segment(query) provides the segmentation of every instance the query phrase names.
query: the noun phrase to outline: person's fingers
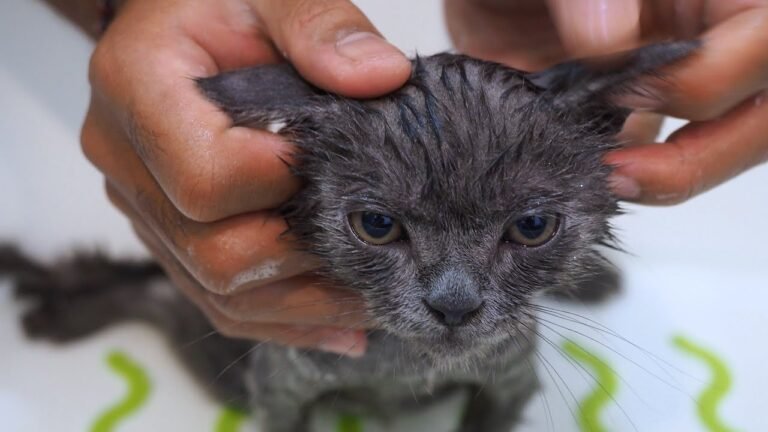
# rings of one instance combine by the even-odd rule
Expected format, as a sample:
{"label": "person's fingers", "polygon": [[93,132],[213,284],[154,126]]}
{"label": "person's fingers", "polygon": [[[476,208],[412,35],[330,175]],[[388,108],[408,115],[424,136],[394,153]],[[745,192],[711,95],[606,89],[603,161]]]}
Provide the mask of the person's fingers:
{"label": "person's fingers", "polygon": [[272,39],[286,57],[305,78],[324,89],[350,97],[374,97],[393,90],[403,85],[410,75],[411,64],[398,49],[384,40],[380,34],[360,10],[348,0],[284,0],[280,1],[264,0],[249,0],[261,18]]}
{"label": "person's fingers", "polygon": [[628,117],[622,130],[616,137],[618,141],[624,146],[629,146],[653,142],[659,133],[664,120],[664,115],[651,112],[634,112]]}
{"label": "person's fingers", "polygon": [[638,44],[641,30],[640,26],[641,0],[547,0],[548,5],[562,43],[570,56],[575,57],[585,57],[611,53],[628,49],[634,47]]}
{"label": "person's fingers", "polygon": [[133,153],[130,145],[109,134],[110,129],[105,121],[94,121],[101,114],[90,110],[83,128],[83,147],[91,162],[103,172],[108,173],[110,184],[126,198],[142,219],[196,278],[211,292],[228,295],[302,273],[316,267],[316,260],[295,250],[295,246],[285,234],[287,227],[284,220],[271,212],[248,213],[216,222],[204,224],[193,221],[181,214],[167,198],[137,156]]}
{"label": "person's fingers", "polygon": [[190,66],[197,67],[200,72],[214,73],[220,70],[233,69],[266,62],[276,62],[281,58],[264,34],[263,28],[249,4],[243,0],[221,0],[214,2],[190,2],[183,0],[164,0],[161,4],[155,0],[134,0],[124,3],[117,17],[102,36],[97,47],[106,51],[116,51],[116,57],[127,55],[131,57],[150,54],[150,50],[142,50],[138,45],[148,40],[154,42],[153,49],[159,48],[163,51],[178,51],[170,60],[176,60],[179,55],[185,52],[199,62]]}
{"label": "person's fingers", "polygon": [[[215,74],[219,69],[218,63],[233,65],[232,53],[219,52],[220,58],[213,58],[206,48],[196,41],[200,38],[209,45],[214,43],[199,34],[207,32],[208,25],[199,27],[196,34],[185,33],[190,24],[180,25],[173,14],[165,22],[148,13],[142,14],[142,6],[148,2],[140,2],[123,12],[97,47],[91,61],[90,74],[93,91],[93,104],[106,113],[113,113],[117,120],[114,128],[128,134],[132,145],[175,206],[187,216],[198,221],[217,220],[234,214],[274,207],[295,193],[299,185],[283,161],[289,158],[291,146],[274,134],[243,128],[231,128],[231,120],[203,97],[192,78]],[[258,39],[254,30],[252,43],[256,46],[245,57],[261,63],[275,61],[269,41]],[[183,17],[209,14],[216,16],[220,2],[187,2],[179,13]],[[230,22],[226,21],[213,27],[225,35],[218,42],[222,47],[232,42],[237,46],[243,43],[244,36],[238,32],[227,33],[221,28]],[[136,41],[141,37],[152,37],[152,50],[139,49],[148,41]]]}
{"label": "person's fingers", "polygon": [[220,333],[227,337],[254,340],[304,348],[312,348],[344,355],[354,358],[364,356],[367,346],[367,337],[365,331],[342,328],[293,325],[277,324],[268,324],[240,322],[233,324],[228,324],[218,327]]}
{"label": "person's fingers", "polygon": [[[228,337],[246,339],[292,346],[318,349],[354,357],[363,356],[367,346],[367,338],[365,332],[354,328],[350,325],[344,326],[323,326],[246,321],[229,318],[209,302],[202,289],[164,247],[162,243],[149,228],[137,219],[133,226],[137,234],[167,271],[173,283],[182,290],[185,294],[207,317],[218,333]],[[122,210],[129,213],[133,211],[127,201],[123,199],[115,189],[110,189],[109,198]],[[353,324],[362,329],[371,320],[363,318]],[[254,313],[264,311],[257,308]]]}
{"label": "person's fingers", "polygon": [[234,321],[328,325],[336,327],[370,327],[372,323],[368,321],[363,299],[359,293],[346,289],[333,288],[314,275],[301,275],[262,286],[233,296],[209,295],[210,302],[223,314]]}
{"label": "person's fingers", "polygon": [[694,122],[682,128],[669,137],[666,143],[641,145],[618,150],[606,156],[606,162],[616,167],[612,180],[614,192],[622,198],[650,204],[675,204],[686,200],[768,159],[768,90],[763,92],[747,100],[721,118],[706,122]]}
{"label": "person's fingers", "polygon": [[539,0],[444,0],[444,7],[446,26],[455,48],[460,52],[479,58],[500,62],[522,70],[538,70],[561,61],[565,55],[549,15],[546,4]]}
{"label": "person's fingers", "polygon": [[[135,231],[166,269],[170,269],[169,275],[174,284],[184,292],[206,316],[218,332],[226,337],[246,339],[292,346],[318,349],[354,357],[363,356],[367,347],[367,338],[365,332],[350,325],[344,326],[328,326],[306,325],[299,323],[282,323],[260,322],[232,319],[209,302],[203,291],[179,263],[175,261],[171,255],[162,249],[163,245],[146,226],[135,224]],[[371,320],[361,319],[353,323],[355,327],[363,328]],[[252,313],[257,314],[265,310],[256,308]]]}
{"label": "person's fingers", "polygon": [[731,16],[702,35],[703,47],[691,57],[663,72],[661,79],[651,77],[640,82],[638,86],[641,91],[621,99],[619,103],[634,108],[649,109],[685,119],[702,121],[712,119],[722,115],[751,95],[768,87],[768,11],[768,7],[756,7]]}

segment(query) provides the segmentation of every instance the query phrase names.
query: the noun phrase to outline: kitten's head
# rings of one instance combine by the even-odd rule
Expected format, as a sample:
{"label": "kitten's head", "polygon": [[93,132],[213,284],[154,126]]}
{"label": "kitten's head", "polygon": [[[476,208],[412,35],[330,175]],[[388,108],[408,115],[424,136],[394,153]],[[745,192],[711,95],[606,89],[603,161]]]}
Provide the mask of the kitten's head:
{"label": "kitten's head", "polygon": [[480,355],[532,325],[529,308],[532,295],[545,290],[569,290],[604,264],[594,246],[611,243],[609,218],[617,213],[617,202],[605,183],[611,169],[602,163],[605,152],[617,146],[613,136],[619,131],[629,111],[614,105],[615,96],[630,90],[632,81],[688,54],[696,43],[661,44],[632,53],[620,71],[595,72],[578,63],[565,64],[534,75],[462,56],[445,54],[414,60],[413,76],[401,90],[374,100],[351,100],[322,93],[304,83],[285,65],[235,72],[200,81],[202,89],[240,124],[264,127],[268,123],[283,123],[281,132],[297,144],[295,173],[305,180],[305,186],[284,208],[291,232],[311,252],[321,257],[326,265],[323,272],[338,283],[364,293],[369,310],[381,327],[407,340],[443,364]]}

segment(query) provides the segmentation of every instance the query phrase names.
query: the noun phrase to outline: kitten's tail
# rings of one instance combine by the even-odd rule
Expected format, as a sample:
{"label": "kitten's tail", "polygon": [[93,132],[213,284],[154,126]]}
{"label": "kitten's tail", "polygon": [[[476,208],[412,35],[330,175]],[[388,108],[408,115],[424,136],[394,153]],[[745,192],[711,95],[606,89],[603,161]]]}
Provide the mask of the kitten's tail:
{"label": "kitten's tail", "polygon": [[29,277],[44,277],[47,273],[45,267],[27,257],[15,246],[9,243],[4,243],[0,242],[0,277],[4,277],[8,276],[13,279]]}
{"label": "kitten's tail", "polygon": [[29,257],[13,244],[0,242],[0,277],[10,277],[14,282],[17,294],[23,297],[25,289],[33,286],[40,287],[44,286],[48,289],[59,289],[71,291],[85,291],[93,289],[101,289],[118,284],[140,283],[164,275],[163,270],[154,262],[147,260],[113,260],[98,252],[76,252],[69,257],[51,264],[44,264]]}

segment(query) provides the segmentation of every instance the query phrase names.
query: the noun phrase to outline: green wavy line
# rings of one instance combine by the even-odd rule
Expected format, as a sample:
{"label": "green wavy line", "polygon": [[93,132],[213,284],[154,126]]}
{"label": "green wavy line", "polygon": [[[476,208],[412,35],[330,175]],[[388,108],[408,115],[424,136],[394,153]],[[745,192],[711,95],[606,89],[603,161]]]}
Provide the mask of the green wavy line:
{"label": "green wavy line", "polygon": [[122,400],[113,406],[109,408],[96,419],[91,428],[91,432],[112,432],[121,420],[132,415],[135,411],[139,410],[146,401],[149,395],[151,386],[149,378],[140,365],[132,361],[128,356],[121,352],[117,351],[113,351],[107,357],[107,363],[111,369],[125,380],[128,386],[128,392]]}
{"label": "green wavy line", "polygon": [[562,345],[566,353],[576,360],[590,367],[596,375],[595,379],[598,385],[586,398],[581,401],[579,408],[579,424],[582,432],[606,432],[607,430],[601,423],[600,416],[605,407],[613,400],[614,396],[618,389],[618,381],[616,375],[607,363],[596,355],[588,351],[584,348],[571,341],[567,341]]}
{"label": "green wavy line", "polygon": [[243,423],[248,417],[247,413],[234,408],[227,407],[222,409],[217,420],[215,428],[215,432],[235,432],[239,431]]}
{"label": "green wavy line", "polygon": [[732,387],[732,380],[729,372],[724,362],[716,355],[712,352],[694,343],[682,336],[677,336],[672,340],[676,346],[688,354],[702,361],[709,367],[712,380],[709,385],[700,395],[697,402],[698,408],[698,414],[702,423],[705,425],[710,432],[735,432],[735,430],[725,425],[718,415],[718,407],[722,400]]}
{"label": "green wavy line", "polygon": [[342,415],[339,419],[337,425],[337,432],[363,432],[363,425],[362,421],[358,416],[350,415]]}

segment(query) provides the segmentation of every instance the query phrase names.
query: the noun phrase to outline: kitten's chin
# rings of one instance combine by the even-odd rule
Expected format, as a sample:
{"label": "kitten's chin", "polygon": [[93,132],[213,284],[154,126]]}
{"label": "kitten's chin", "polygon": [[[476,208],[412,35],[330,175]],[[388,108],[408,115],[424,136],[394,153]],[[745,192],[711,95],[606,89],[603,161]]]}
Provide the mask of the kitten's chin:
{"label": "kitten's chin", "polygon": [[469,331],[449,331],[437,336],[413,337],[409,338],[412,347],[422,355],[430,359],[438,369],[465,369],[488,357],[495,352],[502,346],[510,342],[510,334],[490,334],[478,335]]}

